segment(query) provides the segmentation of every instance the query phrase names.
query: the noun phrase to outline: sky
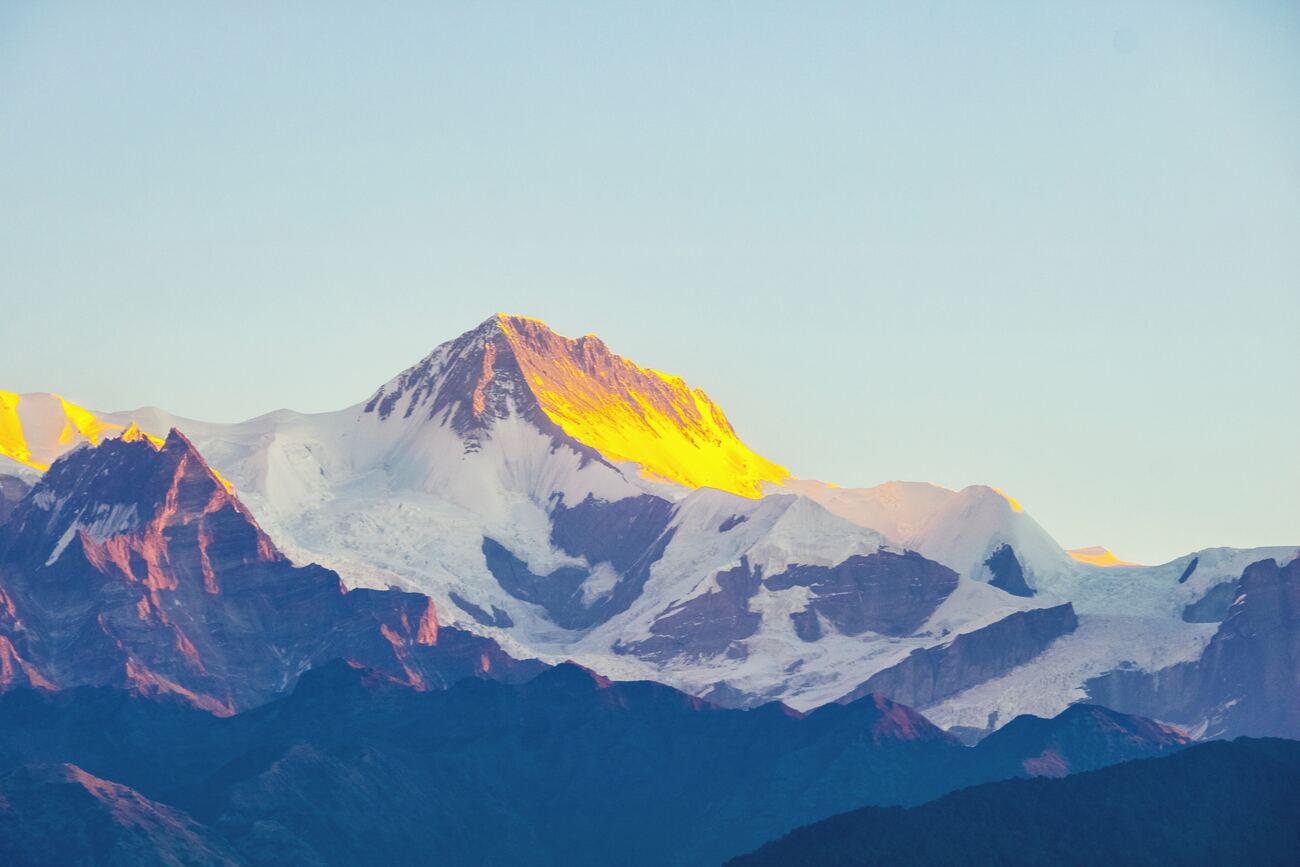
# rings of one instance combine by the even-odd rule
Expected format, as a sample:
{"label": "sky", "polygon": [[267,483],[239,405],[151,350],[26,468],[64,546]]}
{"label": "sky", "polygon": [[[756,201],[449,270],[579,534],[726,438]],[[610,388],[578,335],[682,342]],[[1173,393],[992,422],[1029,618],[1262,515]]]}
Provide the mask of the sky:
{"label": "sky", "polygon": [[678,374],[711,393],[749,445],[803,476],[856,486],[897,479],[994,484],[1014,495],[1065,547],[1105,544],[1122,557],[1156,563],[1201,547],[1300,543],[1300,4],[1286,2],[684,3],[44,3],[0,2],[0,389],[54,392],[101,411],[157,405],[184,416],[232,422],[281,407],[320,412],[353,404],[434,347],[500,310],[535,316],[567,335],[594,333],[637,363]]}

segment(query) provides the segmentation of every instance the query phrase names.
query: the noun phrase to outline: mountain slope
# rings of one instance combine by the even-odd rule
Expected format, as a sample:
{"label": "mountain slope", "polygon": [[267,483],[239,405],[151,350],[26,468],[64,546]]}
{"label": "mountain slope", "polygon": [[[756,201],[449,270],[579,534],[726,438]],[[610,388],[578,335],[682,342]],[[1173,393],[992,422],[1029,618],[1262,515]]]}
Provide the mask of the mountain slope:
{"label": "mountain slope", "polygon": [[835,817],[797,831],[729,864],[738,867],[813,865],[835,867],[880,864],[910,865],[1271,864],[1293,864],[1300,845],[1300,743],[1289,740],[1242,740],[1201,744],[1169,757],[1133,761],[1063,779],[1018,780],[980,785],[911,809],[869,808]]}
{"label": "mountain slope", "polygon": [[1098,705],[1076,704],[1051,719],[1023,714],[979,742],[977,751],[987,766],[987,778],[1022,776],[1056,777],[1093,770],[1123,761],[1175,752],[1191,744],[1193,740],[1180,730],[1143,717],[1120,713]]}
{"label": "mountain slope", "polygon": [[21,767],[0,780],[0,862],[16,867],[36,867],[53,864],[148,865],[191,865],[195,867],[227,867],[246,863],[223,838],[173,808],[149,800],[129,788],[93,776],[72,765]]}

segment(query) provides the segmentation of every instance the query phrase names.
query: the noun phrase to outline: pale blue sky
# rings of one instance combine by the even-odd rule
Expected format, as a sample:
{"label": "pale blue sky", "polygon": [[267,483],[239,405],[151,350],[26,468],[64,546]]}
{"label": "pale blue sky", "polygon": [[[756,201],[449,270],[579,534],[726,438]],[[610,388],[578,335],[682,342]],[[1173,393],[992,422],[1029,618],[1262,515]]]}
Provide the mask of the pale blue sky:
{"label": "pale blue sky", "polygon": [[1199,546],[1300,543],[1300,5],[1293,3],[408,3],[44,3],[0,2],[0,389],[56,391],[100,410],[156,404],[193,417],[232,421],[279,407],[322,411],[354,403],[440,342],[501,309],[541,317],[565,334],[598,333],[617,351],[706,388],[753,446],[802,475],[858,486],[895,478],[999,485],[1015,495],[1067,547],[1104,543],[1126,557],[1155,562]]}

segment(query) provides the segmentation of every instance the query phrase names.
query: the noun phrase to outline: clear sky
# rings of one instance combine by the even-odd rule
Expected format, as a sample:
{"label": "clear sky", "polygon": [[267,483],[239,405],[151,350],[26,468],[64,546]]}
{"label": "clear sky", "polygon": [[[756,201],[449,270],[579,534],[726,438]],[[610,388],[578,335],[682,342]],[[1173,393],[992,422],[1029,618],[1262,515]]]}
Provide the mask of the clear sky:
{"label": "clear sky", "polygon": [[323,411],[354,403],[433,347],[500,310],[538,316],[568,335],[594,332],[638,363],[681,374],[713,395],[751,446],[803,475],[859,486],[897,478],[1004,487],[1067,547],[1103,543],[1125,557],[1154,563],[1200,546],[1300,543],[1300,5],[1292,2],[680,3],[48,3],[0,2],[0,389],[53,391],[105,411],[154,404],[191,417],[234,421],[279,407]]}

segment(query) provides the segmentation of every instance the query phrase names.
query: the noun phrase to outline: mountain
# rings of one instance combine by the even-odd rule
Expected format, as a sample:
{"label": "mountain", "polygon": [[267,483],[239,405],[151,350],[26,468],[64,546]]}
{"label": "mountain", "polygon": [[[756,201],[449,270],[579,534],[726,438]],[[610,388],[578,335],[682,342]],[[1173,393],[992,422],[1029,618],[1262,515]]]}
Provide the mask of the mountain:
{"label": "mountain", "polygon": [[162,444],[132,433],[69,452],[55,462],[0,528],[0,687],[33,686],[49,689],[87,684],[119,686],[150,694],[174,694],[214,712],[229,713],[259,704],[278,694],[314,663],[338,657],[354,658],[418,687],[442,686],[464,676],[527,677],[540,668],[536,663],[516,663],[492,641],[452,629],[439,630],[434,604],[426,597],[401,591],[345,590],[336,574],[317,566],[296,567],[280,552],[228,486],[205,462],[187,439],[174,429]]}
{"label": "mountain", "polygon": [[[1052,580],[1053,595],[1069,599],[1078,617],[1078,628],[1057,640],[1031,661],[930,704],[916,703],[930,719],[945,728],[987,732],[1024,713],[1051,717],[1073,702],[1088,701],[1162,719],[1199,732],[1206,731],[1193,716],[1173,716],[1151,704],[1129,702],[1094,686],[1094,679],[1115,671],[1123,681],[1204,659],[1244,575],[1255,563],[1290,563],[1297,555],[1296,547],[1253,549],[1206,549],[1154,567],[1102,567],[1078,564],[1078,572],[1059,574]],[[1226,715],[1227,726],[1212,728],[1220,737],[1264,733],[1250,727],[1237,728],[1235,721],[1244,717]],[[1242,634],[1239,643],[1246,653],[1268,655],[1276,652],[1259,645],[1265,634]],[[1288,729],[1268,729],[1268,734],[1300,736],[1300,726]],[[889,693],[905,703],[909,697],[903,691]],[[1260,688],[1258,679],[1248,679],[1251,689]]]}
{"label": "mountain", "polygon": [[798,830],[747,855],[727,862],[735,867],[815,865],[819,867],[852,867],[875,864],[907,865],[1274,864],[1294,864],[1300,844],[1300,743],[1291,740],[1239,740],[1198,745],[1168,757],[1137,760],[1061,779],[1042,778],[991,783],[970,788],[913,809],[868,808],[832,818]]}
{"label": "mountain", "polygon": [[1173,721],[1211,738],[1232,734],[1295,737],[1300,733],[1300,559],[1291,559],[1285,566],[1271,559],[1249,565],[1238,582],[1228,585],[1233,600],[1201,657],[1151,672],[1127,669],[1113,670],[1088,681],[1086,688],[1095,701]]}
{"label": "mountain", "polygon": [[1067,554],[1012,496],[980,484],[957,491],[909,481],[856,490],[798,478],[746,446],[721,410],[700,389],[617,356],[596,337],[567,338],[526,317],[497,315],[435,350],[352,407],[309,416],[284,410],[231,426],[177,418],[153,407],[126,413],[90,413],[95,423],[26,425],[38,406],[63,408],[62,398],[15,396],[17,437],[33,455],[54,454],[109,431],[181,429],[232,486],[287,557],[332,568],[352,587],[398,587],[432,597],[441,623],[492,637],[514,656],[576,661],[619,679],[657,679],[717,702],[748,706],[776,698],[801,709],[876,691],[914,705],[943,725],[982,731],[1026,712],[1052,716],[1082,697],[1086,680],[1125,665],[1149,672],[1197,657],[1210,638],[1227,590],[1251,561],[1294,555],[1296,549],[1208,550],[1159,566],[1094,565]]}
{"label": "mountain", "polygon": [[803,824],[867,804],[914,805],[976,782],[1060,770],[1061,764],[1042,761],[1046,743],[1076,769],[1176,749],[1184,742],[1176,733],[1133,718],[1086,711],[1027,734],[1014,722],[992,746],[965,747],[911,710],[875,696],[802,714],[776,702],[750,710],[728,710],[657,683],[611,681],[571,663],[557,666],[522,684],[465,678],[444,691],[420,692],[384,674],[336,660],[305,673],[290,694],[233,717],[215,717],[169,696],[147,698],[112,689],[84,687],[60,692],[20,689],[0,696],[0,774],[31,764],[71,763],[178,811],[222,837],[252,863],[366,864],[420,863],[433,852],[449,863],[605,864],[714,864]]}
{"label": "mountain", "polygon": [[0,861],[11,867],[38,867],[53,864],[149,865],[191,865],[197,867],[237,865],[246,863],[221,836],[203,827],[176,809],[154,802],[127,787],[91,776],[73,764],[21,767],[0,780]]}
{"label": "mountain", "polygon": [[1100,768],[1123,761],[1175,752],[1191,744],[1193,740],[1181,730],[1146,718],[1122,713],[1098,705],[1075,704],[1053,718],[1022,715],[979,742],[978,750],[985,765],[985,776],[990,779],[1002,777],[1029,776],[1059,777]]}

